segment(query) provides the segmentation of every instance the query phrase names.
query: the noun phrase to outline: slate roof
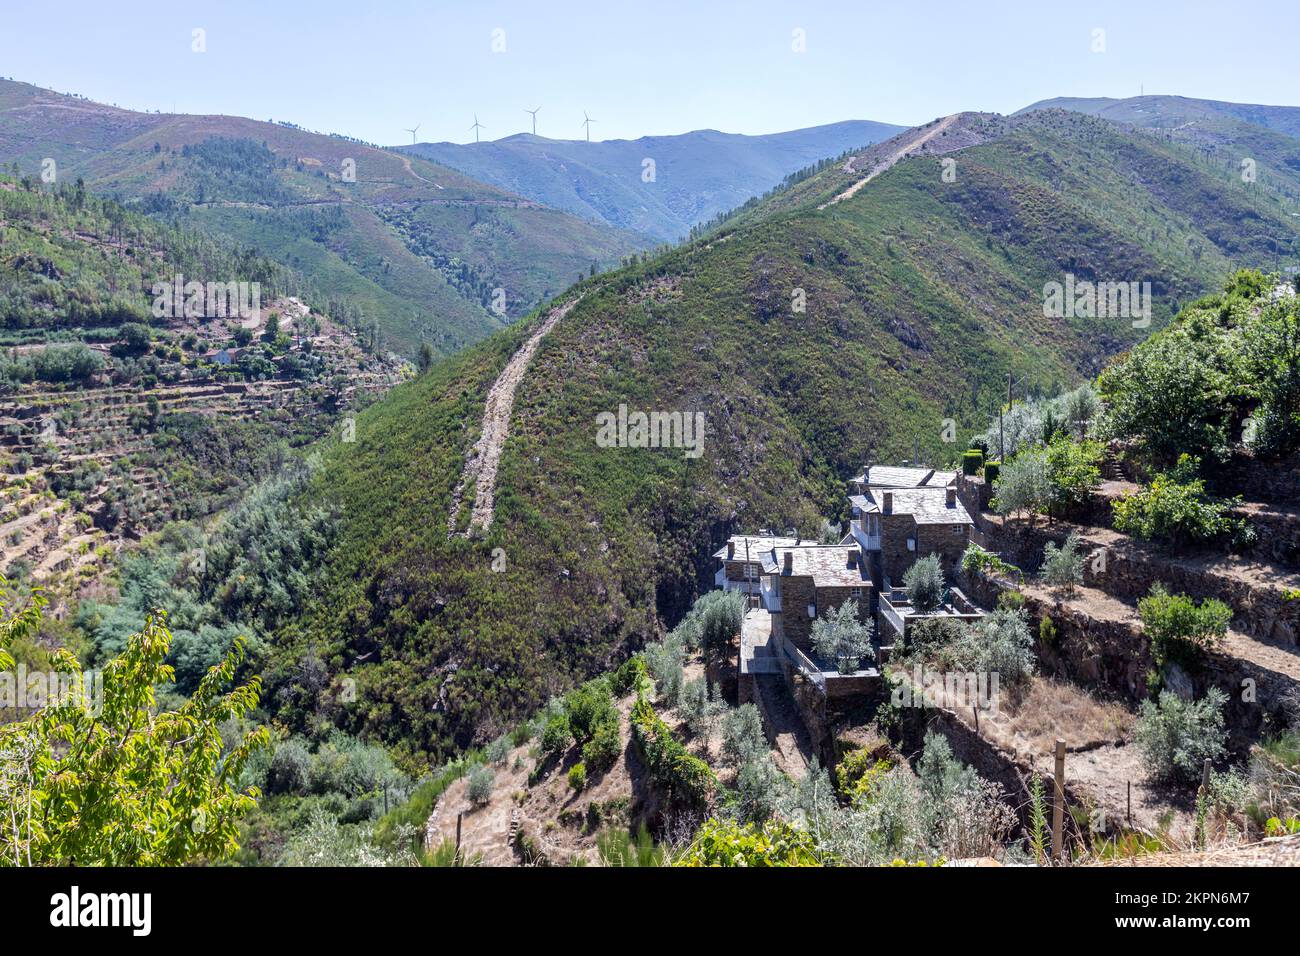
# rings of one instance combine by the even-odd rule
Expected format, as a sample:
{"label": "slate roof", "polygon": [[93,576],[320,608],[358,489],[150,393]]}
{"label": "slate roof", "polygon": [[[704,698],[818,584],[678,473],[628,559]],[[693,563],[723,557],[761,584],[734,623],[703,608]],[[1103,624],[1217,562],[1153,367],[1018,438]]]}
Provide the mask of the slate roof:
{"label": "slate roof", "polygon": [[914,488],[880,489],[870,488],[865,494],[848,496],[853,507],[863,513],[881,513],[883,505],[883,495],[886,490],[893,496],[893,507],[889,514],[911,514],[917,524],[974,524],[972,519],[958,497],[952,506],[947,505],[947,489],[942,486],[926,486]]}
{"label": "slate roof", "polygon": [[[815,540],[807,539],[801,542],[798,538],[767,535],[733,535],[727,540],[735,545],[735,555],[732,560],[745,561],[746,540],[749,546],[749,561],[758,561],[761,554],[768,552],[777,547],[787,548],[791,547],[810,546],[816,544]],[[721,560],[726,560],[728,546],[724,544],[713,556]]]}
{"label": "slate roof", "polygon": [[871,465],[864,468],[863,473],[852,480],[857,484],[883,488],[940,487],[952,483],[956,478],[956,472],[942,471],[926,468],[877,465]]}
{"label": "slate roof", "polygon": [[815,587],[871,587],[871,579],[861,552],[856,546],[830,545],[816,545],[790,548],[775,548],[763,554],[763,571],[767,574],[784,574],[784,554],[792,554],[792,566],[791,575],[811,577]]}

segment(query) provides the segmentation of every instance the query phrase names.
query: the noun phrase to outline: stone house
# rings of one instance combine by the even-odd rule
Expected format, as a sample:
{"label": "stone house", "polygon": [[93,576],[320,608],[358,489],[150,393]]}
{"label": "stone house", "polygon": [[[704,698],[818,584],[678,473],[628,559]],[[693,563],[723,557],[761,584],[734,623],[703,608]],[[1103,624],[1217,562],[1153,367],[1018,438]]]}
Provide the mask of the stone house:
{"label": "stone house", "polygon": [[815,545],[794,547],[777,547],[765,553],[763,561],[764,576],[760,592],[764,608],[773,616],[772,632],[774,636],[795,646],[805,655],[812,655],[812,622],[851,599],[858,602],[859,617],[864,623],[871,621],[874,608],[870,572],[860,549],[855,545]]}

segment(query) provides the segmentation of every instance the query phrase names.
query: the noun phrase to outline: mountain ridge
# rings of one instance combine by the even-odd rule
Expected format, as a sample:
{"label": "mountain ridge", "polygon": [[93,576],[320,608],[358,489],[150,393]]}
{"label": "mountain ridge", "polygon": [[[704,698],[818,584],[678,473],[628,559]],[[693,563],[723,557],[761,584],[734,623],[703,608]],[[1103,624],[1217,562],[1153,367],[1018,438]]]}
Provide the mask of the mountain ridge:
{"label": "mountain ridge", "polygon": [[871,121],[852,120],[778,133],[752,135],[728,133],[710,129],[670,135],[595,141],[553,139],[524,132],[477,144],[425,143],[392,147],[401,153],[428,158],[483,180],[575,214],[667,241],[684,238],[691,228],[777,186],[783,178],[813,164],[899,133],[905,128]]}

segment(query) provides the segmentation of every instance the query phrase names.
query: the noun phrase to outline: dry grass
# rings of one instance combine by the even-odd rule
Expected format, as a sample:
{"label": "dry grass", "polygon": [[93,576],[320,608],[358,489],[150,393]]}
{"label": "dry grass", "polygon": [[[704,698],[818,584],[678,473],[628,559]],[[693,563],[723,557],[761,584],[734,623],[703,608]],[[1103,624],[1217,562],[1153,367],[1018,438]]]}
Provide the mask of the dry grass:
{"label": "dry grass", "polygon": [[1134,715],[1119,704],[1099,701],[1078,685],[1036,676],[1022,692],[1003,704],[1002,711],[1011,734],[1031,743],[1035,750],[1050,751],[1057,737],[1068,740],[1072,748],[1124,740],[1130,738],[1135,720]]}

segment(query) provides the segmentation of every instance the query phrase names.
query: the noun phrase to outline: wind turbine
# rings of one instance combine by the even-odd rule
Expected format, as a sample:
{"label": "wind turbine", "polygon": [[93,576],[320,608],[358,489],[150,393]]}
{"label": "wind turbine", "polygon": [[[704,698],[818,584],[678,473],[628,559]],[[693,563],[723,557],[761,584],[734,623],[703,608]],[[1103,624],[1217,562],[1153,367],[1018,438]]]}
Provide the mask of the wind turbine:
{"label": "wind turbine", "polygon": [[477,119],[477,115],[475,113],[474,124],[469,128],[475,132],[476,142],[477,144],[479,141],[479,135],[478,130],[486,127],[479,123]]}
{"label": "wind turbine", "polygon": [[584,110],[584,120],[583,125],[586,131],[586,140],[590,143],[590,124],[596,121],[589,118],[586,112]]}
{"label": "wind turbine", "polygon": [[416,133],[420,127],[418,123],[417,126],[410,129],[406,129],[407,132],[411,133],[413,146],[416,142]]}
{"label": "wind turbine", "polygon": [[533,135],[536,135],[536,114],[540,111],[540,107],[532,110],[525,109],[524,111],[530,113],[532,116],[532,131]]}

